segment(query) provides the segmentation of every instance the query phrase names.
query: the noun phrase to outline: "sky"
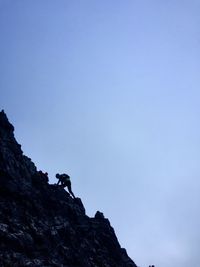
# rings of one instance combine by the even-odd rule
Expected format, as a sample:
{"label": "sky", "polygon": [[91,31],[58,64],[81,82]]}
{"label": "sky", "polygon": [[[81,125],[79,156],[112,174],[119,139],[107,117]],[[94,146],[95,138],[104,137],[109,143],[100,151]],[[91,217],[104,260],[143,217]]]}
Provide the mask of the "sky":
{"label": "sky", "polygon": [[200,127],[199,123],[200,111],[200,74],[200,0],[54,0],[0,0],[0,109],[4,109],[10,121],[15,127],[15,136],[25,154],[30,157],[38,169],[49,172],[50,183],[56,183],[55,173],[67,173],[71,176],[73,193],[81,198],[89,216],[93,216],[98,209],[109,219],[115,231],[121,246],[126,248],[129,256],[141,267],[147,267],[153,264],[157,267],[199,267],[200,261],[199,247],[200,241],[200,193]]}

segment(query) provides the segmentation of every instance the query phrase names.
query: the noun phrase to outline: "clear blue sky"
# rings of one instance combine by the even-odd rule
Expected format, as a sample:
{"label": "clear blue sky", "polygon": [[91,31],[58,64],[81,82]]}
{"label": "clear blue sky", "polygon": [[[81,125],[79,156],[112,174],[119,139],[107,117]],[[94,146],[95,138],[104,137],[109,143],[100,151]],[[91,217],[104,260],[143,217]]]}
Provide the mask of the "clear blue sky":
{"label": "clear blue sky", "polygon": [[49,173],[51,183],[56,183],[55,172],[65,172],[71,175],[74,194],[82,198],[88,215],[93,216],[97,209],[102,211],[114,227],[120,243],[139,266],[146,267],[153,263],[156,267],[199,267],[200,221],[200,127],[199,123],[200,113],[200,0],[194,0],[56,0],[0,0],[0,108],[4,109],[15,128],[15,135],[25,154],[31,157],[39,169]]}

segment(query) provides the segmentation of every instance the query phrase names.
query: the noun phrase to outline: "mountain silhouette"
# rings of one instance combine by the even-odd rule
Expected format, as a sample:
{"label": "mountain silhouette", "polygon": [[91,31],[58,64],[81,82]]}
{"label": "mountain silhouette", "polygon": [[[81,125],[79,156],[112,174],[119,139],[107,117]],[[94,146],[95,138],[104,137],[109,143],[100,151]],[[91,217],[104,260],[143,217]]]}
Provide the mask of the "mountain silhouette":
{"label": "mountain silhouette", "polygon": [[137,267],[135,263],[129,258],[125,249],[120,246],[114,231],[110,224],[109,220],[104,217],[103,213],[97,211],[95,217],[91,218],[86,215],[84,207],[80,198],[73,199],[66,190],[60,186],[49,184],[47,176],[37,169],[31,159],[24,155],[20,145],[16,141],[14,135],[14,127],[9,121],[4,111],[0,111],[0,116],[0,267],[33,267],[37,266],[46,267],[131,267]]}

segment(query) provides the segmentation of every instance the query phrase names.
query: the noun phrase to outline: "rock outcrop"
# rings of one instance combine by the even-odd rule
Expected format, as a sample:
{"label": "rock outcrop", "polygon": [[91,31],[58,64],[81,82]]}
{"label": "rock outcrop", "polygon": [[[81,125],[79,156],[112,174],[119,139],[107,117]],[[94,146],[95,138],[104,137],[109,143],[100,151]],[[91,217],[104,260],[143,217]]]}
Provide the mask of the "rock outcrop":
{"label": "rock outcrop", "polygon": [[4,111],[0,111],[0,116],[0,267],[21,267],[25,266],[34,267],[36,266],[47,267],[53,266],[58,267],[136,267],[135,263],[128,257],[126,250],[121,248],[113,229],[110,224],[108,219],[104,218],[103,213],[97,212],[94,218],[89,218],[85,213],[84,206],[79,198],[74,199],[62,188],[58,186],[49,184],[48,179],[43,173],[38,172],[33,162],[23,154],[21,147],[16,141],[14,137],[14,127],[10,124]]}

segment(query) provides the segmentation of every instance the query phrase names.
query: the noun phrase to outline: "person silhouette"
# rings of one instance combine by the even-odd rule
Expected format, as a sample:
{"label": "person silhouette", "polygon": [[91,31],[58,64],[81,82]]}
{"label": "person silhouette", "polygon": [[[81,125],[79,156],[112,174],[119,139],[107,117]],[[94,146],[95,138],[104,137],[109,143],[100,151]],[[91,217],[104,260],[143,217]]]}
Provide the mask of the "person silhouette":
{"label": "person silhouette", "polygon": [[58,186],[61,182],[61,186],[64,188],[67,187],[69,192],[75,200],[75,196],[72,191],[71,185],[70,176],[66,174],[58,174],[57,172],[56,177],[58,180],[57,184]]}

